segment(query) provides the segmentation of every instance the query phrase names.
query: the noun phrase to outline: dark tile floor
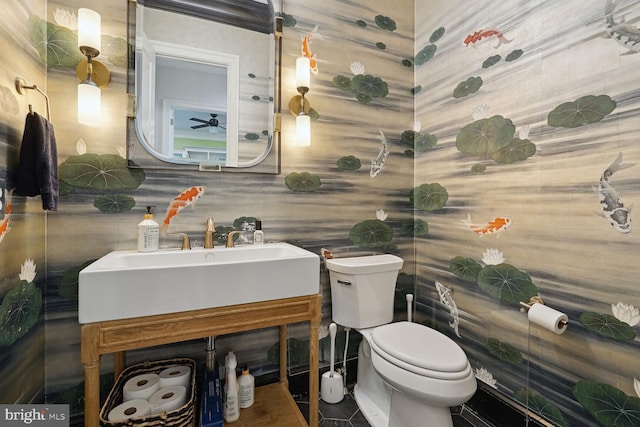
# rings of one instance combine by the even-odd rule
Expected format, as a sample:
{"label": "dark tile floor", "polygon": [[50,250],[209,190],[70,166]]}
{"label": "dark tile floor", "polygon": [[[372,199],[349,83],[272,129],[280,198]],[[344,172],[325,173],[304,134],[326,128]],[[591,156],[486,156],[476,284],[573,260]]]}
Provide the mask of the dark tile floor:
{"label": "dark tile floor", "polygon": [[[321,400],[319,403],[319,427],[371,427],[359,410],[350,387],[350,392],[345,397],[343,401],[337,404],[328,404]],[[452,415],[454,427],[495,427],[492,425],[482,420],[477,416],[468,407],[462,406],[460,407],[452,408]],[[308,420],[308,400],[300,399],[297,403],[303,414]]]}

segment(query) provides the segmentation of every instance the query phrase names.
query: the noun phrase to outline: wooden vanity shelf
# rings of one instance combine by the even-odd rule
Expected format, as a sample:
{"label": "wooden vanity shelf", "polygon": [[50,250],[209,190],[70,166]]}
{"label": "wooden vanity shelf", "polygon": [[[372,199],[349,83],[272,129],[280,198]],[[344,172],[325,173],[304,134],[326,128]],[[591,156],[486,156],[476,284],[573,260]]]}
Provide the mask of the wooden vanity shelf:
{"label": "wooden vanity shelf", "polygon": [[[84,324],[81,330],[81,360],[84,366],[85,386],[85,427],[99,427],[100,385],[100,359],[103,354],[114,354],[114,372],[116,379],[125,366],[125,352],[130,350],[275,326],[280,327],[280,378],[278,383],[256,388],[255,404],[250,408],[242,410],[240,418],[234,425],[240,426],[318,426],[318,396],[319,385],[318,346],[318,330],[321,319],[321,295],[306,296],[192,311]],[[287,324],[309,321],[309,424],[303,417],[288,390],[287,371]]]}

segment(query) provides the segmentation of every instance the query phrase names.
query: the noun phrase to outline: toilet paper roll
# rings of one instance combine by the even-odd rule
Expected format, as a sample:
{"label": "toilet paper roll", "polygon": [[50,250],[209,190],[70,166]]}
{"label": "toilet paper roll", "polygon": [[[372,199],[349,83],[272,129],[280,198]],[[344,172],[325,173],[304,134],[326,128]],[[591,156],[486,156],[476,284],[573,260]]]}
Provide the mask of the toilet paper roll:
{"label": "toilet paper roll", "polygon": [[144,399],[132,399],[134,400],[127,401],[113,408],[108,414],[108,420],[112,422],[118,422],[125,421],[131,418],[147,416],[151,414],[151,408],[149,402]]}
{"label": "toilet paper roll", "polygon": [[536,303],[530,306],[528,313],[528,318],[531,323],[536,324],[557,334],[561,334],[564,333],[567,327],[568,318],[566,314],[560,312],[543,304]]}
{"label": "toilet paper roll", "polygon": [[191,383],[191,367],[184,365],[177,365],[172,367],[171,367],[164,370],[159,373],[160,383],[161,388],[178,385],[188,388]]}
{"label": "toilet paper roll", "polygon": [[141,374],[129,379],[125,384],[123,388],[123,401],[128,401],[134,399],[148,399],[156,392],[160,389],[160,379],[158,374]]}
{"label": "toilet paper roll", "polygon": [[150,397],[149,402],[151,409],[151,414],[153,415],[163,413],[161,412],[176,410],[185,404],[187,400],[187,396],[186,387],[182,386],[171,386],[162,388],[155,393]]}

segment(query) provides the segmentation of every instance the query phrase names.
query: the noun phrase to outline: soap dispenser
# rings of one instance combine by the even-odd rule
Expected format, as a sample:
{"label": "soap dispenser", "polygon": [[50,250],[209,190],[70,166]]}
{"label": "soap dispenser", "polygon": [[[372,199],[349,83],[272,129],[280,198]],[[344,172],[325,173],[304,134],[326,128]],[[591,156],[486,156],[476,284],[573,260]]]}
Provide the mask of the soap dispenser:
{"label": "soap dispenser", "polygon": [[159,247],[159,224],[153,220],[152,206],[147,206],[147,212],[144,216],[144,220],[138,224],[138,252],[151,252],[158,251]]}
{"label": "soap dispenser", "polygon": [[253,234],[253,240],[255,245],[260,245],[264,244],[264,233],[262,230],[262,222],[258,219],[255,224],[255,230]]}

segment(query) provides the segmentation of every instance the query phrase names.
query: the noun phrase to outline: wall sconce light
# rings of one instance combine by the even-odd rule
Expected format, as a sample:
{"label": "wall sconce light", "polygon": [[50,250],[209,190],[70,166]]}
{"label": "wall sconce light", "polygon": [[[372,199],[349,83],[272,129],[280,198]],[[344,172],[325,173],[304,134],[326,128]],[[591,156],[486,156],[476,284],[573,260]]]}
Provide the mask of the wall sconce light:
{"label": "wall sconce light", "polygon": [[309,102],[305,97],[310,88],[310,59],[305,57],[301,57],[296,60],[296,88],[299,94],[291,98],[289,105],[289,110],[296,118],[296,145],[301,146],[309,146],[311,143],[310,106]]}
{"label": "wall sconce light", "polygon": [[78,123],[94,126],[100,124],[101,106],[101,93],[100,89],[108,84],[110,80],[110,73],[106,66],[93,59],[99,55],[101,47],[101,17],[97,12],[82,7],[78,11],[78,46],[80,50],[87,58],[79,63],[76,68],[76,74],[80,82],[78,86]]}

